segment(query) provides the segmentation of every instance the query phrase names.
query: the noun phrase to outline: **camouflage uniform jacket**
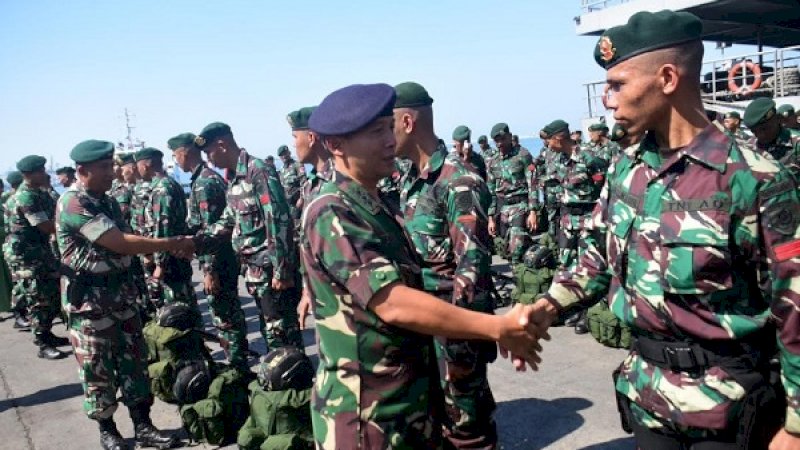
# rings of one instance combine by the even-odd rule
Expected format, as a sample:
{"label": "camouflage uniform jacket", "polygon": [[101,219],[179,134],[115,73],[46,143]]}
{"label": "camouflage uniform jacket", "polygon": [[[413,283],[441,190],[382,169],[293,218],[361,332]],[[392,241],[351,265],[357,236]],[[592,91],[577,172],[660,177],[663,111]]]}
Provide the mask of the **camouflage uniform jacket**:
{"label": "camouflage uniform jacket", "polygon": [[561,181],[562,191],[560,203],[564,205],[581,205],[594,204],[598,199],[608,164],[607,160],[598,157],[596,153],[589,151],[584,147],[573,149],[572,154],[566,158],[563,167],[564,171]]}
{"label": "camouflage uniform jacket", "polygon": [[30,187],[27,182],[22,182],[7,206],[6,220],[7,234],[4,251],[7,263],[18,265],[27,270],[31,270],[34,276],[51,275],[57,272],[59,265],[50,243],[51,236],[39,230],[38,225],[50,221],[54,221],[55,215],[55,206],[49,193],[42,189]]}
{"label": "camouflage uniform jacket", "polygon": [[145,213],[150,202],[151,188],[151,183],[141,179],[136,182],[132,189],[130,208],[130,226],[134,234],[149,236],[150,223],[148,225],[147,217]]}
{"label": "camouflage uniform jacket", "polygon": [[[149,235],[155,238],[161,238],[188,235],[188,229],[187,223],[188,217],[186,198],[183,189],[179,183],[171,177],[163,173],[155,175],[150,182],[150,201],[145,213],[150,229]],[[173,257],[167,252],[154,253],[154,261],[156,265],[171,270],[173,265],[189,266],[189,261]]]}
{"label": "camouflage uniform jacket", "polygon": [[[792,433],[800,432],[800,344],[796,338],[800,330],[800,229],[800,201],[794,180],[783,168],[742,141],[734,141],[710,125],[691,142],[663,160],[651,133],[637,146],[628,148],[610,170],[599,203],[587,225],[586,249],[574,271],[558,273],[545,297],[564,307],[595,302],[607,294],[612,312],[636,334],[720,342],[744,338],[764,328],[772,313],[782,327],[779,337],[789,409],[785,427]],[[698,375],[655,367],[632,351],[623,363],[615,389],[630,399],[639,423],[658,428],[660,421],[669,421],[680,426],[719,430],[732,420],[746,391],[723,368],[714,366]]]}
{"label": "camouflage uniform jacket", "polygon": [[493,216],[499,213],[498,204],[501,203],[505,205],[523,203],[527,203],[530,209],[538,208],[538,196],[531,195],[531,176],[534,170],[532,157],[526,148],[514,147],[506,154],[498,153],[487,168],[487,182],[491,198],[488,214]]}
{"label": "camouflage uniform jacket", "polygon": [[732,137],[740,140],[747,141],[754,138],[743,130],[739,128],[734,132],[732,132],[726,129],[725,128],[724,133],[730,137]]}
{"label": "camouflage uniform jacket", "polygon": [[491,259],[491,248],[486,211],[489,204],[488,189],[479,176],[464,166],[458,158],[446,157],[448,151],[442,145],[431,156],[427,166],[420,171],[413,165],[403,180],[400,202],[403,206],[404,226],[410,236],[416,250],[424,262],[422,273],[424,289],[436,295],[445,294],[452,295],[452,303],[461,306],[472,304],[477,290],[488,291],[491,281],[489,270]]}
{"label": "camouflage uniform jacket", "polygon": [[399,200],[401,181],[410,168],[411,164],[410,160],[403,158],[395,158],[395,169],[391,176],[379,180],[377,187],[383,200],[389,204],[392,210],[400,210]]}
{"label": "camouflage uniform jacket", "polygon": [[538,186],[533,186],[531,191],[540,189],[546,205],[555,205],[560,203],[563,195],[563,189],[562,182],[566,173],[566,164],[569,158],[565,153],[557,152],[547,148],[544,149],[540,158],[542,162],[539,167]]}
{"label": "camouflage uniform jacket", "polygon": [[58,244],[62,254],[62,262],[66,270],[72,273],[62,275],[62,303],[68,313],[80,313],[94,319],[100,318],[107,315],[111,312],[124,310],[135,303],[138,291],[132,282],[129,273],[132,257],[118,254],[95,243],[99,238],[110,230],[116,228],[123,232],[130,232],[128,225],[124,220],[118,203],[106,193],[98,197],[88,193],[79,181],[74,188],[67,191],[62,195],[58,203],[56,228]]}
{"label": "camouflage uniform jacket", "polygon": [[[217,223],[222,216],[226,207],[226,191],[227,185],[222,176],[204,163],[200,165],[192,172],[189,204],[188,233],[193,234],[202,233],[204,229]],[[203,255],[198,255],[199,266],[204,273],[228,269],[227,267],[219,267],[219,265],[234,259],[232,256],[233,250],[229,243],[225,243],[218,250],[227,254],[221,255],[214,251]]]}
{"label": "camouflage uniform jacket", "polygon": [[241,150],[235,171],[229,174],[231,177],[226,196],[227,204],[222,216],[206,233],[213,235],[232,229],[232,245],[241,262],[272,266],[274,278],[280,280],[290,280],[296,275],[297,265],[297,251],[293,243],[292,234],[294,227],[285,195],[276,171],[259,158],[252,157],[245,150]]}
{"label": "camouflage uniform jacket", "polygon": [[298,161],[291,160],[288,164],[284,165],[280,173],[280,177],[287,201],[290,207],[294,208],[301,195],[301,189],[306,180],[306,175],[304,165]]}
{"label": "camouflage uniform jacket", "polygon": [[769,154],[775,159],[791,170],[797,175],[800,174],[800,132],[783,127],[780,131],[775,141],[768,145],[762,145],[753,138],[754,142],[758,149]]}
{"label": "camouflage uniform jacket", "polygon": [[[498,150],[492,147],[490,147],[485,151],[481,151],[481,155],[488,169],[488,166],[490,166],[490,162],[499,154]],[[487,171],[487,175],[488,177],[488,173]]]}
{"label": "camouflage uniform jacket", "polygon": [[131,204],[133,193],[133,186],[117,179],[112,182],[112,186],[108,194],[115,199],[119,205],[126,223],[130,223],[131,213]]}
{"label": "camouflage uniform jacket", "polygon": [[14,191],[10,190],[11,191],[5,191],[1,194],[0,195],[0,206],[5,205],[5,204],[9,198],[13,195]]}
{"label": "camouflage uniform jacket", "polygon": [[342,450],[357,449],[411,449],[438,448],[439,427],[434,423],[430,398],[438,383],[431,337],[393,326],[382,321],[368,306],[374,295],[387,285],[397,282],[420,288],[419,261],[402,227],[382,204],[354,181],[337,172],[332,181],[323,183],[319,193],[307,206],[303,215],[302,254],[305,284],[311,288],[316,322],[320,361],[314,388],[311,410],[315,441],[318,449]]}
{"label": "camouflage uniform jacket", "polygon": [[591,141],[583,146],[596,157],[605,161],[608,163],[620,152],[620,148],[617,143],[606,139],[606,143],[594,142]]}
{"label": "camouflage uniform jacket", "polygon": [[301,212],[311,200],[319,191],[323,183],[331,180],[335,171],[335,167],[333,159],[329,159],[325,161],[322,172],[317,172],[316,168],[312,168],[302,188],[301,205]]}

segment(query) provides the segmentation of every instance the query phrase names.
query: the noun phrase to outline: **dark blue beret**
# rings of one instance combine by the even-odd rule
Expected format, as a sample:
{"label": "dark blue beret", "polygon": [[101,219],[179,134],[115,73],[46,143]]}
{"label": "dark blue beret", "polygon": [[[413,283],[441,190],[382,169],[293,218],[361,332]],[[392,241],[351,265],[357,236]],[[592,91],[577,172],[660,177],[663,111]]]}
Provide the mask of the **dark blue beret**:
{"label": "dark blue beret", "polygon": [[333,136],[343,135],[355,132],[365,127],[379,117],[392,115],[393,108],[396,96],[395,89],[386,84],[368,84],[366,85],[353,85],[345,87],[333,92],[327,96],[312,114],[309,120],[309,128],[322,135]]}
{"label": "dark blue beret", "polygon": [[47,160],[43,157],[36,155],[30,155],[23,158],[17,162],[16,166],[17,170],[24,173],[27,172],[34,172],[45,168]]}

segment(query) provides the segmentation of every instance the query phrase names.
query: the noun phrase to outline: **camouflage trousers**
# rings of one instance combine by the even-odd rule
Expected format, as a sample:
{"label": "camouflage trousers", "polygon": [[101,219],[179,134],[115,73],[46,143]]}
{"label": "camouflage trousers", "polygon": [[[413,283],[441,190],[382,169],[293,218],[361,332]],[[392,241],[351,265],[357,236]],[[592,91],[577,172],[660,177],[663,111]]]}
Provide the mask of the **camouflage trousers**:
{"label": "camouflage trousers", "polygon": [[[565,213],[561,215],[559,225],[559,234],[557,239],[559,250],[559,265],[568,270],[574,268],[582,255],[586,251],[587,247],[581,235],[582,231],[585,227],[585,221],[591,217],[591,209],[586,214],[575,214]],[[562,212],[566,209],[562,207]]]}
{"label": "camouflage trousers", "polygon": [[59,281],[56,274],[43,274],[15,264],[11,267],[12,284],[12,298],[16,299],[15,310],[20,312],[29,311],[32,330],[35,334],[50,331],[54,320],[60,313]]}
{"label": "camouflage trousers", "polygon": [[267,351],[292,344],[303,351],[304,347],[299,326],[299,320],[296,309],[299,302],[301,290],[299,277],[296,278],[294,287],[278,292],[274,291],[271,286],[272,270],[271,266],[264,267],[250,264],[244,264],[242,270],[247,290],[257,303],[260,311],[259,319],[261,333],[266,343]]}
{"label": "camouflage trousers", "polygon": [[531,237],[526,222],[528,215],[527,203],[516,203],[518,204],[504,205],[501,209],[497,221],[497,235],[505,237],[510,261],[512,265],[521,263],[526,250],[531,244]]}
{"label": "camouflage trousers", "polygon": [[560,203],[551,203],[546,205],[545,206],[546,217],[547,225],[547,232],[555,241],[559,235],[560,221],[561,217],[560,210]]}
{"label": "camouflage trousers", "polygon": [[149,404],[153,402],[147,371],[147,350],[142,331],[142,325],[137,307],[131,306],[96,319],[92,319],[74,313],[69,316],[70,339],[79,368],[78,373],[84,392],[84,410],[89,418],[96,420],[112,417],[117,408],[117,389],[121,390],[123,403],[130,408],[142,403]]}
{"label": "camouflage trousers", "polygon": [[238,367],[247,367],[248,353],[247,327],[244,314],[238,296],[238,270],[223,270],[219,274],[220,291],[216,294],[207,294],[206,298],[214,327],[218,329],[218,335],[222,342],[222,346],[231,365]]}

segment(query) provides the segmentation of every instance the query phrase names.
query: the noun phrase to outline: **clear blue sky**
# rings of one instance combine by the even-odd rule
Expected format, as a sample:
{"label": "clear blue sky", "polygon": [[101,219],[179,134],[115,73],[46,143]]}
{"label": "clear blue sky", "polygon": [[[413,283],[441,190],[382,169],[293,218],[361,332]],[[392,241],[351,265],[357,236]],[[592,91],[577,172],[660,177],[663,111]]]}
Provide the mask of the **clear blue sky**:
{"label": "clear blue sky", "polygon": [[280,144],[290,144],[290,130],[284,118],[289,111],[317,103],[332,90],[352,83],[417,81],[426,86],[434,100],[437,133],[448,141],[453,128],[461,123],[471,127],[475,135],[487,133],[494,122],[507,121],[515,134],[534,135],[548,121],[561,117],[575,126],[586,113],[583,84],[605,76],[590,56],[596,39],[575,35],[573,17],[580,13],[580,1],[500,1],[410,0],[402,3],[368,0],[285,2],[262,1],[20,1],[0,3],[0,148],[0,173],[12,168],[19,158],[33,152],[69,164],[68,153],[76,143],[91,138],[118,141],[125,136],[123,111],[126,107],[135,114],[136,136],[163,150],[169,137],[185,131],[197,132],[207,123],[220,120],[230,124],[239,143],[258,156],[272,155]]}

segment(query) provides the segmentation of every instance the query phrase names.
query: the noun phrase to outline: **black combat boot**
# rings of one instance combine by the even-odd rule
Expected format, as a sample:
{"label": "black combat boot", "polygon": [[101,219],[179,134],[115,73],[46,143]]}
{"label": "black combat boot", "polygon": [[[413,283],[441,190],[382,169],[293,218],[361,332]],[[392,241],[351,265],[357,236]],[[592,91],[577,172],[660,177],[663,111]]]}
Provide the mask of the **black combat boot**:
{"label": "black combat boot", "polygon": [[22,313],[16,310],[14,314],[15,320],[13,326],[14,329],[28,329],[31,327],[31,323],[29,319]]}
{"label": "black combat boot", "polygon": [[50,330],[45,331],[37,335],[37,339],[41,341],[44,344],[53,347],[66,346],[71,344],[68,338],[55,336]]}
{"label": "black combat boot", "polygon": [[61,359],[67,356],[67,354],[62,352],[57,349],[47,341],[46,333],[36,333],[34,341],[34,344],[39,346],[38,357],[43,359],[54,360]]}
{"label": "black combat boot", "polygon": [[581,312],[577,312],[567,317],[564,321],[564,325],[568,327],[574,327],[579,321],[581,317]]}
{"label": "black combat boot", "polygon": [[574,332],[579,335],[585,334],[589,332],[586,310],[582,311],[579,319],[575,325]]}
{"label": "black combat boot", "polygon": [[112,418],[106,419],[98,420],[100,431],[100,439],[101,445],[104,450],[128,450],[128,447],[118,430]]}
{"label": "black combat boot", "polygon": [[171,448],[177,445],[179,441],[175,436],[158,430],[152,423],[150,417],[150,405],[145,403],[130,407],[130,412],[131,418],[134,424],[135,438],[138,447],[151,447],[161,449],[166,449]]}

